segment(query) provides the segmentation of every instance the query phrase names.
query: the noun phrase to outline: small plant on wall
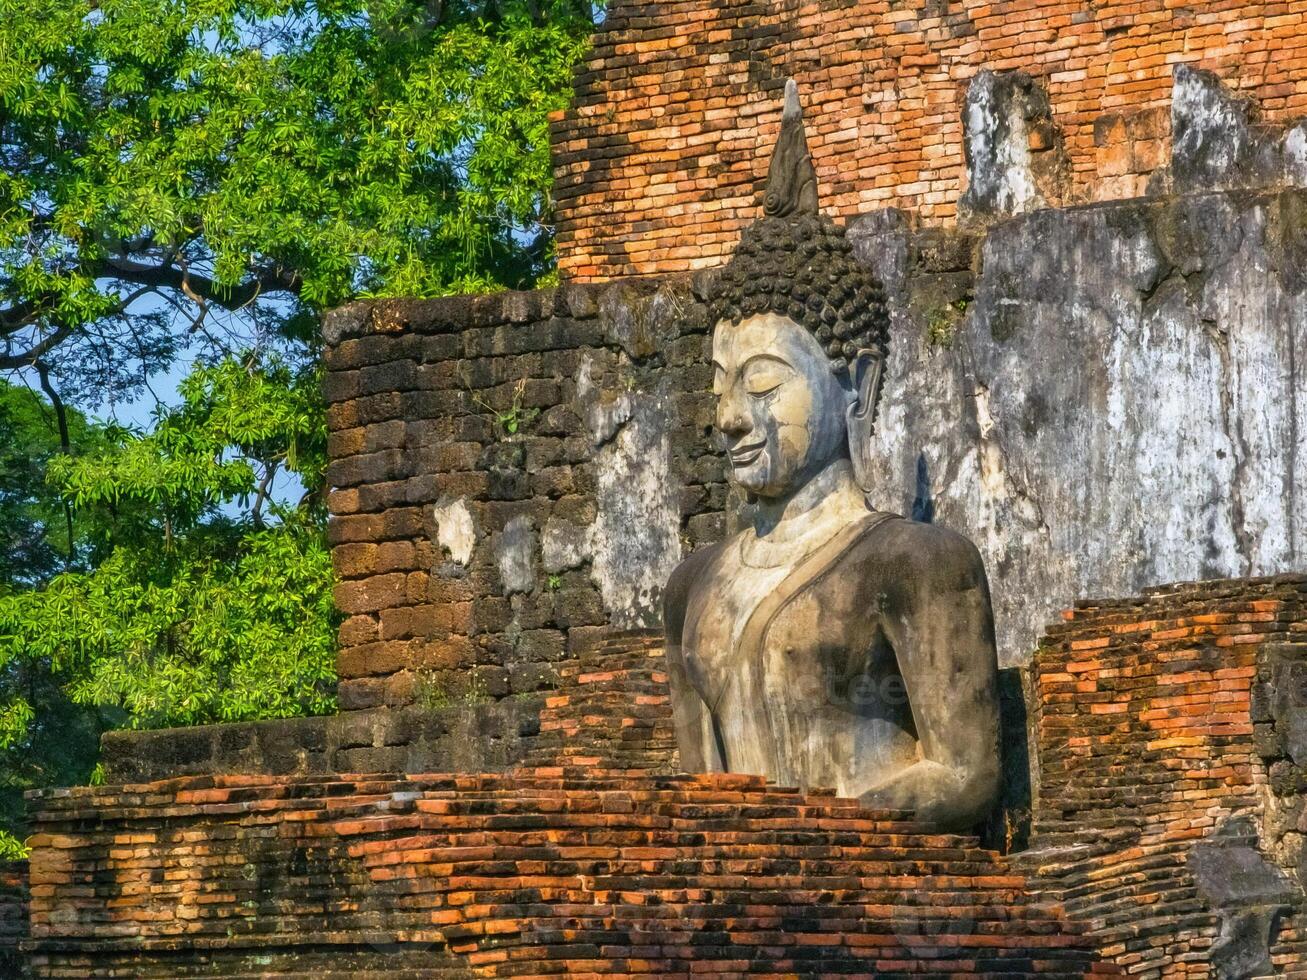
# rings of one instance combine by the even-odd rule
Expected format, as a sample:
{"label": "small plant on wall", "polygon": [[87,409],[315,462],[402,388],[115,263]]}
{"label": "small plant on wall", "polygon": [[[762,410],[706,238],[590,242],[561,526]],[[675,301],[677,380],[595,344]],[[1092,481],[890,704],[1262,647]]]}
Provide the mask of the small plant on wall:
{"label": "small plant on wall", "polygon": [[442,676],[431,670],[419,672],[415,693],[415,703],[429,709],[441,709],[455,706],[476,704],[489,700],[490,696],[484,677],[476,673],[451,675],[447,673]]}
{"label": "small plant on wall", "polygon": [[526,379],[520,379],[514,387],[511,406],[506,410],[501,411],[496,409],[480,396],[473,395],[475,403],[485,409],[490,415],[499,431],[505,436],[513,436],[540,414],[540,408],[523,408],[522,403],[527,383]]}

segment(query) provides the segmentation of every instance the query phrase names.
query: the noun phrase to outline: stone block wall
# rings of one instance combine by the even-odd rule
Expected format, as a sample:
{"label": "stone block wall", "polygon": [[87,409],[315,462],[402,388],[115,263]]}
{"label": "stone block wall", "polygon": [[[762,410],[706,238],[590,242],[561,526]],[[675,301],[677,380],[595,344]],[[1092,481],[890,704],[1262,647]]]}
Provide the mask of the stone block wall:
{"label": "stone block wall", "polygon": [[361,303],[335,312],[327,319],[331,540],[338,578],[337,603],[347,617],[340,630],[340,704],[346,710],[413,705],[430,707],[503,698],[559,686],[558,667],[590,639],[608,630],[657,626],[662,586],[684,551],[721,535],[727,507],[721,460],[705,439],[712,420],[705,313],[688,282],[669,282],[426,301]]}
{"label": "stone block wall", "polygon": [[[1045,0],[945,4],[929,0],[796,0],[770,5],[743,0],[620,0],[612,5],[576,82],[573,105],[552,122],[560,267],[576,281],[696,269],[718,264],[760,208],[761,184],[779,124],[782,81],[793,76],[803,91],[823,207],[846,219],[885,205],[914,211],[927,224],[946,224],[989,209],[1014,210],[1126,198],[1171,185],[1172,168],[1181,177],[1307,182],[1307,130],[1300,126],[1277,144],[1262,123],[1287,124],[1307,113],[1307,56],[1303,52],[1304,10],[1287,0],[1237,0],[1180,7],[1162,0],[1091,4]],[[1216,94],[1217,77],[1232,93]]]}
{"label": "stone block wall", "polygon": [[767,786],[754,776],[662,776],[589,768],[524,769],[509,775],[390,777],[199,777],[144,785],[44,793],[34,798],[32,965],[37,978],[322,976],[326,977],[695,976],[701,975],[1069,978],[1111,974],[1055,909],[1030,899],[1024,879],[971,838],[927,834],[899,814],[862,811],[853,801]]}
{"label": "stone block wall", "polygon": [[1033,661],[1032,742],[1037,765],[1032,847],[1017,864],[1035,877],[1037,891],[1065,907],[1070,918],[1086,926],[1110,961],[1141,977],[1307,976],[1307,849],[1307,798],[1301,739],[1307,717],[1301,666],[1307,650],[1307,576],[1252,581],[1217,581],[1156,589],[1137,599],[1083,601],[1049,632]]}
{"label": "stone block wall", "polygon": [[558,669],[557,685],[545,695],[477,700],[434,708],[414,704],[404,708],[355,711],[336,716],[202,726],[182,729],[109,733],[103,741],[105,781],[115,784],[151,782],[185,775],[222,776],[252,773],[283,776],[320,776],[341,772],[501,772],[520,765],[599,765],[665,772],[676,770],[676,751],[660,632],[615,632],[583,644]]}

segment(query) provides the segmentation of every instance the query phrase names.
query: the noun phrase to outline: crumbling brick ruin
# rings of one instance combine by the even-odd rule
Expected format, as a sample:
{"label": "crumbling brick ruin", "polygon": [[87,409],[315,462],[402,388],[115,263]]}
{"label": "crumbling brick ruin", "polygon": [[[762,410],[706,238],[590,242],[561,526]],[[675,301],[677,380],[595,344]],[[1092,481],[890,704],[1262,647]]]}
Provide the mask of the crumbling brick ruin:
{"label": "crumbling brick ruin", "polygon": [[[325,317],[331,534],[341,612],[338,716],[105,736],[106,786],[34,793],[31,867],[0,868],[0,970],[50,977],[685,975],[709,969],[728,975],[1307,977],[1307,384],[1307,57],[1301,4],[906,4],[873,0],[797,5],[616,0],[553,133],[561,286],[527,293],[353,303]],[[884,282],[893,335],[874,448],[876,506],[961,530],[979,545],[992,584],[1006,694],[1004,808],[982,835],[925,835],[907,817],[744,777],[679,775],[659,619],[663,585],[677,561],[736,527],[743,509],[709,436],[714,424],[706,296],[741,226],[755,217],[784,78],[799,79],[823,203],[846,225],[857,256]]]}

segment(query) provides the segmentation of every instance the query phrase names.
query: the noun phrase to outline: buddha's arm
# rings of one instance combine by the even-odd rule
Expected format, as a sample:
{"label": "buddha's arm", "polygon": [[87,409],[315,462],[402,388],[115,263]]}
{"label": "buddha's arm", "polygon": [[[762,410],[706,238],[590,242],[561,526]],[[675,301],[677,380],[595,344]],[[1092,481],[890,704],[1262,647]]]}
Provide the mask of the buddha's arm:
{"label": "buddha's arm", "polygon": [[996,801],[999,777],[999,727],[994,630],[989,591],[980,557],[971,543],[956,535],[934,530],[932,545],[909,560],[904,571],[912,576],[900,594],[901,608],[885,608],[884,625],[895,650],[910,701],[921,749],[921,760],[860,795],[867,805],[913,810],[922,821],[947,829],[963,829],[983,820]]}
{"label": "buddha's arm", "polygon": [[710,747],[711,725],[708,709],[687,676],[682,646],[685,614],[690,589],[694,583],[697,561],[683,562],[673,573],[664,593],[664,650],[681,770],[689,772],[705,772],[721,766],[710,766],[709,762],[716,758]]}
{"label": "buddha's arm", "polygon": [[672,707],[681,769],[687,772],[705,772],[720,768],[709,764],[715,757],[710,745],[711,723],[707,707],[687,678],[679,643],[673,643],[670,637],[666,649],[666,658]]}

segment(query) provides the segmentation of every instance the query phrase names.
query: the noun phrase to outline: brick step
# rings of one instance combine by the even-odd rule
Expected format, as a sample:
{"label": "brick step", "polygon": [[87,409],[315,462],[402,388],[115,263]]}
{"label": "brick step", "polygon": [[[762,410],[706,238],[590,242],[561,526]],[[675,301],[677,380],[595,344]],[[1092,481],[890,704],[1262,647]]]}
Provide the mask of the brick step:
{"label": "brick step", "polygon": [[755,777],[721,774],[663,775],[599,768],[541,767],[496,774],[282,780],[212,777],[34,795],[32,803],[42,830],[33,841],[33,951],[43,958],[43,976],[185,976],[167,969],[210,956],[236,956],[235,949],[358,949],[369,935],[388,950],[430,952],[440,964],[463,963],[470,976],[688,975],[690,969],[753,975],[824,973],[893,976],[898,972],[1022,978],[1100,975],[1093,952],[1056,910],[1029,899],[1025,878],[971,836],[931,834],[899,814],[862,810],[854,801],[770,785]]}

